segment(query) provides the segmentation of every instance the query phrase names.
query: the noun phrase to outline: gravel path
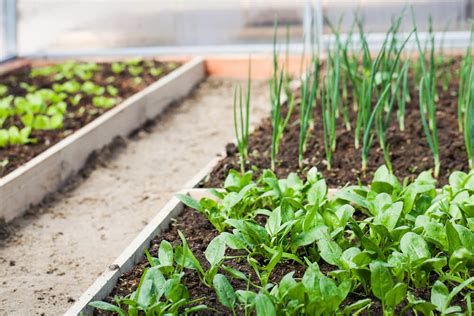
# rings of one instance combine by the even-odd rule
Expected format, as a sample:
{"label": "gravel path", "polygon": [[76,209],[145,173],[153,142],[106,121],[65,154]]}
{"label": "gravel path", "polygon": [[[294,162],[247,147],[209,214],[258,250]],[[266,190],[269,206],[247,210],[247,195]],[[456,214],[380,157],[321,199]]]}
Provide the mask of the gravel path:
{"label": "gravel path", "polygon": [[[233,138],[232,111],[232,94],[236,81],[211,78],[202,83],[192,95],[128,139],[116,142],[114,149],[105,150],[97,156],[86,176],[79,176],[45,205],[30,211],[28,215],[12,224],[12,236],[0,243],[0,314],[17,315],[31,315],[36,314],[55,315],[65,312],[70,306],[123,250],[172,195],[218,153],[222,151],[226,143]],[[269,107],[267,82],[254,82],[252,91],[253,123],[258,122],[266,113]]]}

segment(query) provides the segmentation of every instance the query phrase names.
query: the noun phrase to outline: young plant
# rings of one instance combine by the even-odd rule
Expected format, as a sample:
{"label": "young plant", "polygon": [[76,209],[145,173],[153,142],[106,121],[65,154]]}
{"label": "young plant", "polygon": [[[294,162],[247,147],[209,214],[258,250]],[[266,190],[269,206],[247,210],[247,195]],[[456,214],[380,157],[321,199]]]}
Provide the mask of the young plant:
{"label": "young plant", "polygon": [[29,138],[32,130],[31,127],[25,127],[20,130],[17,126],[12,126],[7,129],[0,129],[0,148],[4,148],[10,145],[21,145],[31,143],[35,143],[37,140],[33,138]]}
{"label": "young plant", "polygon": [[232,286],[228,280],[224,275],[220,274],[215,274],[213,281],[213,286],[215,290],[218,299],[221,304],[226,307],[231,311],[233,315],[236,315],[235,307],[237,299],[237,296]]}
{"label": "young plant", "polygon": [[237,106],[237,89],[235,89],[234,94],[234,101],[233,105],[234,117],[234,129],[237,142],[237,146],[239,151],[239,158],[242,175],[245,173],[245,162],[248,157],[249,122],[250,112],[250,102],[251,80],[251,61],[249,58],[249,64],[247,86],[247,93],[245,99],[245,109],[243,109],[242,96],[242,90],[240,85],[239,90],[238,104],[239,110],[240,124],[238,123]]}
{"label": "young plant", "polygon": [[205,257],[210,265],[209,270],[205,270],[201,264],[194,255],[185,237],[180,230],[178,232],[182,245],[176,247],[176,263],[179,267],[195,270],[199,276],[202,283],[209,288],[213,288],[215,278],[219,269],[223,263],[225,256],[226,246],[224,237],[220,235],[214,238],[208,245],[204,253]]}
{"label": "young plant", "polygon": [[2,84],[0,84],[0,97],[2,97],[6,95],[8,91],[8,87]]}
{"label": "young plant", "polygon": [[149,72],[152,76],[156,77],[160,76],[163,72],[163,69],[160,67],[153,67],[149,69]]}
{"label": "young plant", "polygon": [[272,134],[271,157],[271,169],[275,170],[276,157],[283,134],[285,128],[292,114],[294,105],[294,96],[291,96],[289,101],[287,96],[288,111],[286,117],[282,117],[281,109],[282,107],[282,88],[285,75],[284,66],[280,71],[279,62],[279,55],[277,51],[277,44],[276,40],[277,32],[277,21],[275,21],[273,40],[273,75],[270,84],[271,119],[272,125]]}
{"label": "young plant", "polygon": [[126,64],[118,62],[115,62],[111,64],[111,68],[112,72],[113,72],[118,75],[119,74],[123,72],[126,68]]}
{"label": "young plant", "polygon": [[94,83],[90,81],[87,81],[82,84],[81,91],[87,94],[88,95],[94,95],[99,96],[104,94],[105,92],[105,88],[95,84]]}
{"label": "young plant", "polygon": [[419,103],[421,119],[424,133],[427,139],[428,145],[433,155],[434,161],[434,176],[438,178],[440,167],[439,151],[438,140],[437,128],[436,121],[436,107],[434,97],[430,88],[429,81],[429,77],[423,76],[420,82],[419,89]]}
{"label": "young plant", "polygon": [[470,87],[469,82],[471,69],[473,68],[472,61],[472,54],[471,56],[472,45],[474,38],[474,22],[472,23],[471,32],[470,44],[468,47],[461,63],[459,83],[458,102],[458,109],[457,113],[458,119],[458,124],[460,132],[464,131],[463,130],[463,115],[465,108],[468,103],[465,99],[469,93]]}
{"label": "young plant", "polygon": [[327,170],[331,170],[332,166],[332,155],[333,151],[332,148],[333,140],[335,137],[335,133],[336,119],[335,110],[333,106],[335,103],[331,102],[329,90],[327,87],[327,79],[323,81],[321,97],[322,97],[321,107],[322,111],[323,129],[323,139],[324,147],[326,155],[326,164]]}
{"label": "young plant", "polygon": [[474,136],[473,132],[474,128],[474,69],[471,69],[470,84],[471,88],[466,100],[464,119],[464,136],[467,155],[470,169],[474,169],[474,144],[473,140]]}
{"label": "young plant", "polygon": [[326,95],[326,99],[327,103],[326,108],[329,112],[330,122],[328,122],[329,130],[329,143],[331,151],[335,153],[336,147],[336,119],[338,114],[340,97],[340,78],[339,78],[341,69],[340,65],[339,46],[339,42],[337,42],[336,50],[334,54],[328,53],[329,61],[329,65],[326,72],[326,86],[327,90]]}
{"label": "young plant", "polygon": [[139,66],[129,65],[127,69],[130,74],[134,77],[140,76],[143,72],[144,71],[143,67]]}
{"label": "young plant", "polygon": [[101,96],[94,96],[92,100],[92,104],[97,107],[101,108],[108,109],[112,107],[117,104],[117,99],[109,97]]}
{"label": "young plant", "polygon": [[312,63],[312,72],[308,71],[306,74],[301,87],[300,121],[299,141],[298,150],[298,157],[300,169],[303,165],[303,155],[306,149],[307,137],[309,126],[310,126],[312,109],[314,105],[318,88],[319,79],[320,63],[317,58],[313,58]]}
{"label": "young plant", "polygon": [[401,93],[397,97],[398,108],[397,113],[397,117],[399,124],[399,128],[402,133],[405,129],[405,119],[406,103],[410,103],[411,99],[409,88],[408,79],[409,60],[405,60],[401,73],[402,78],[402,82]]}
{"label": "young plant", "polygon": [[[347,279],[339,283],[324,275],[320,270],[317,263],[313,263],[307,268],[302,280],[296,280],[293,276],[294,272],[290,272],[283,277],[279,284],[271,285],[264,287],[257,293],[247,290],[239,290],[236,292],[238,300],[243,306],[247,314],[253,314],[254,311],[257,316],[274,315],[332,315],[341,311],[340,306],[349,293],[351,286],[351,280]],[[358,302],[362,309],[370,303],[370,299],[363,302]],[[349,304],[344,310],[344,314],[348,314],[354,306]]]}
{"label": "young plant", "polygon": [[388,267],[384,262],[376,261],[370,263],[371,281],[372,292],[374,296],[378,298],[382,303],[383,315],[395,315],[395,308],[402,302],[406,295],[408,287],[406,283],[400,283],[394,284],[392,276]]}
{"label": "young plant", "polygon": [[[400,85],[404,75],[399,75],[392,90],[390,99],[388,103],[388,107],[385,114],[381,107],[374,107],[375,122],[377,134],[380,146],[383,151],[385,163],[390,171],[391,172],[393,171],[390,156],[389,149],[389,145],[387,141],[386,133],[388,128],[391,121],[391,117],[393,110],[396,97],[397,98]],[[407,72],[408,63],[405,63],[404,68],[401,69],[402,74]],[[386,97],[381,97],[382,101],[382,104],[385,104],[385,99],[389,99],[385,96]],[[391,86],[390,82],[387,86],[387,88]],[[368,129],[370,131],[370,124]]]}
{"label": "young plant", "polygon": [[[389,155],[385,140],[385,131],[388,127],[389,122],[394,100],[400,84],[402,76],[399,75],[394,88],[394,94],[392,91],[392,82],[394,75],[399,63],[401,53],[406,44],[414,31],[412,31],[407,37],[398,49],[394,48],[394,44],[387,46],[388,35],[387,35],[381,50],[372,65],[372,71],[368,85],[364,85],[363,98],[361,104],[361,112],[362,118],[356,126],[356,131],[363,126],[364,130],[363,132],[362,159],[362,170],[365,171],[367,170],[369,152],[373,142],[373,137],[372,126],[376,117],[377,113],[381,113],[382,109],[387,103],[387,100],[392,100],[387,104],[391,104],[387,109],[387,114],[384,119],[380,118],[379,131],[379,136],[382,134],[381,145],[384,150],[384,154],[385,160],[389,161]],[[380,81],[383,91],[374,109],[371,109],[372,94],[375,89],[376,74],[381,74],[378,70],[380,65],[387,65],[387,55],[395,49],[395,57],[393,63],[389,67],[385,77],[382,73]],[[388,98],[390,92],[392,94],[391,98]]]}
{"label": "young plant", "polygon": [[[146,315],[173,315],[195,313],[208,309],[206,305],[193,305],[202,299],[193,300],[189,300],[190,296],[187,288],[183,283],[183,278],[184,274],[182,271],[183,265],[174,264],[174,261],[180,260],[178,248],[174,252],[172,245],[166,241],[162,241],[159,248],[158,254],[158,258],[152,257],[150,253],[145,248],[145,253],[150,267],[144,269],[138,287],[133,293],[128,296],[115,298],[115,305],[104,301],[93,301],[89,305],[95,308],[115,313],[122,316],[143,314]],[[127,306],[127,310],[123,310],[121,306]]]}
{"label": "young plant", "polygon": [[[461,306],[451,306],[451,302],[457,294],[459,294],[463,289],[467,287],[474,282],[474,277],[471,277],[452,289],[451,293],[448,288],[444,283],[439,280],[437,280],[432,288],[431,293],[431,303],[436,306],[436,310],[440,312],[442,315],[458,313],[462,312]],[[472,303],[470,297],[470,293],[466,297],[466,304],[472,315]]]}
{"label": "young plant", "polygon": [[[332,24],[328,19],[327,22],[335,38],[335,45],[333,53],[329,52],[328,55],[331,66],[333,68],[332,71],[337,73],[338,77],[336,83],[336,78],[333,77],[332,88],[338,88],[338,90],[343,90],[338,92],[337,106],[335,110],[336,119],[338,118],[342,112],[342,119],[347,131],[351,131],[351,126],[349,118],[349,105],[345,101],[347,97],[347,79],[346,74],[343,70],[341,58],[347,52],[355,25],[354,23],[349,32],[348,37],[344,45],[342,43],[340,37],[340,31],[342,20],[342,15],[338,22],[337,27],[332,25]],[[334,145],[333,152],[335,149],[335,143]]]}
{"label": "young plant", "polygon": [[[434,174],[436,178],[439,174],[440,166],[436,118],[437,79],[436,74],[435,43],[434,34],[432,30],[432,21],[430,17],[429,24],[429,36],[428,40],[430,45],[430,52],[427,69],[426,63],[427,59],[424,51],[421,45],[417,32],[415,32],[415,36],[420,58],[419,59],[419,64],[422,72],[419,87],[419,97],[420,113],[424,132],[427,138],[428,144],[432,152],[434,159]],[[414,25],[416,25],[413,10],[412,15]]]}
{"label": "young plant", "polygon": [[255,214],[251,212],[245,212],[245,206],[252,203],[251,198],[256,184],[252,182],[252,172],[248,171],[242,175],[235,170],[231,170],[225,181],[226,192],[211,191],[222,203],[217,202],[215,199],[207,198],[201,198],[199,202],[188,195],[178,194],[177,197],[182,203],[204,215],[219,233],[225,231],[229,226],[226,220],[231,218],[236,219],[242,219],[251,217]]}

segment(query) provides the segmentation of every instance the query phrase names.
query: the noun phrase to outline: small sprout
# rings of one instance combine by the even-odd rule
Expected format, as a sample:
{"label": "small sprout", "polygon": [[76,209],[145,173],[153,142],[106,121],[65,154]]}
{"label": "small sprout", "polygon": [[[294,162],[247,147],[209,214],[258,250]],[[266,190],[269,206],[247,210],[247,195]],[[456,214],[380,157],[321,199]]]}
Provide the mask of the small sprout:
{"label": "small sprout", "polygon": [[107,88],[106,87],[108,93],[113,96],[117,96],[119,91],[118,89],[111,85],[108,85]]}
{"label": "small sprout", "polygon": [[143,67],[139,66],[128,66],[128,71],[132,76],[136,77],[142,74],[144,70]]}
{"label": "small sprout", "polygon": [[149,71],[151,75],[156,77],[161,75],[163,73],[163,69],[161,68],[150,68]]}
{"label": "small sprout", "polygon": [[81,89],[83,92],[89,95],[103,95],[105,91],[105,88],[97,85],[90,81],[86,81],[82,86]]}
{"label": "small sprout", "polygon": [[22,82],[18,85],[22,88],[29,93],[36,91],[36,86],[32,85],[29,84],[25,82]]}
{"label": "small sprout", "polygon": [[9,164],[9,160],[8,159],[4,159],[0,161],[0,168],[4,168]]}
{"label": "small sprout", "polygon": [[115,62],[111,64],[111,69],[115,74],[119,74],[123,72],[125,70],[126,66],[124,63],[116,62]]}
{"label": "small sprout", "polygon": [[101,108],[108,109],[114,106],[117,102],[118,101],[114,98],[107,97],[103,96],[94,96],[92,102],[94,106]]}
{"label": "small sprout", "polygon": [[126,61],[125,64],[128,66],[138,66],[142,61],[142,59],[137,57],[138,58],[133,58]]}
{"label": "small sprout", "polygon": [[78,105],[82,98],[82,94],[76,94],[76,95],[69,97],[69,99],[70,103],[74,106]]}
{"label": "small sprout", "polygon": [[81,106],[77,112],[78,116],[82,116],[85,112],[85,110],[86,110],[84,106],[82,106],[82,108]]}
{"label": "small sprout", "polygon": [[143,79],[140,77],[134,77],[133,79],[133,83],[136,85],[138,85],[142,83]]}
{"label": "small sprout", "polygon": [[2,84],[0,84],[0,97],[5,96],[8,91],[8,87]]}

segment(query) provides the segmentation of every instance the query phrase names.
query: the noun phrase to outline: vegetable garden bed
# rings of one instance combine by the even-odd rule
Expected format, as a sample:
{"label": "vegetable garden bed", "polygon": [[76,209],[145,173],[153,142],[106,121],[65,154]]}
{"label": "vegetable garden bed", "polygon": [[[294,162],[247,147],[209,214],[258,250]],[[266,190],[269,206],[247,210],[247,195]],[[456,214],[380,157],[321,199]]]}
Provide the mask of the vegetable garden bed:
{"label": "vegetable garden bed", "polygon": [[[0,76],[1,107],[0,156],[3,162],[0,171],[0,177],[4,176],[47,149],[132,95],[142,90],[180,65],[173,63],[164,63],[154,60],[146,60],[134,59],[123,62],[107,63],[78,63],[70,61],[62,63],[39,67],[25,66]],[[21,137],[14,138],[17,129]]]}
{"label": "vegetable garden bed", "polygon": [[[348,131],[341,116],[337,121],[336,129],[337,145],[332,158],[332,169],[327,171],[323,135],[323,122],[320,103],[313,110],[313,125],[308,137],[306,150],[302,167],[298,162],[298,153],[300,126],[298,122],[300,114],[297,100],[297,104],[291,115],[290,122],[283,133],[274,171],[278,176],[285,177],[290,173],[296,171],[303,175],[313,166],[317,166],[327,180],[329,185],[334,187],[343,186],[348,183],[355,183],[360,179],[364,184],[369,182],[378,166],[385,163],[383,151],[374,146],[370,151],[367,172],[361,172],[361,148],[354,148],[354,129],[357,119],[357,113],[349,110],[349,120],[352,128]],[[411,102],[407,103],[404,121],[405,129],[401,132],[397,119],[391,119],[386,136],[389,144],[394,173],[400,178],[408,177],[413,179],[419,172],[433,168],[433,161],[429,146],[421,124],[418,90],[411,84],[410,89]],[[458,81],[452,80],[447,88],[439,87],[439,99],[436,117],[438,122],[439,154],[442,162],[438,184],[443,185],[447,183],[450,172],[457,170],[468,171],[468,166],[463,133],[459,131],[457,119],[457,93],[459,86]],[[246,169],[254,169],[258,175],[263,170],[271,167],[272,123],[270,119],[266,119],[249,138],[249,154],[246,164]],[[235,145],[231,143],[227,146],[225,158],[218,162],[207,179],[201,184],[205,187],[211,188],[221,186],[230,169],[240,169],[239,153]],[[454,75],[460,67],[461,56],[452,56],[441,71],[446,71]],[[346,99],[352,105],[353,96],[350,90]],[[287,114],[286,105],[283,110],[283,116]]]}
{"label": "vegetable garden bed", "polygon": [[[68,63],[37,68],[18,70],[25,81],[33,75],[33,79],[20,87],[16,85],[6,85],[18,79],[7,74],[2,77],[5,84],[5,93],[12,93],[16,96],[2,98],[3,119],[2,123],[4,127],[0,132],[7,135],[6,140],[0,149],[0,156],[3,162],[2,171],[4,175],[0,180],[0,217],[7,222],[20,215],[29,206],[40,202],[46,194],[53,192],[68,178],[80,170],[90,154],[111,142],[114,137],[127,135],[150,119],[154,118],[173,102],[187,95],[195,85],[203,79],[205,73],[202,59],[197,58],[173,71],[177,64],[137,60],[108,64],[82,63]],[[115,86],[110,84],[116,80]]]}
{"label": "vegetable garden bed", "polygon": [[[365,186],[352,186],[338,190],[328,189],[323,178],[315,169],[309,171],[307,180],[300,180],[294,172],[286,179],[278,179],[268,170],[254,183],[249,174],[242,177],[234,171],[228,176],[224,190],[213,191],[213,199],[206,190],[190,190],[188,199],[183,195],[178,196],[189,208],[174,198],[110,268],[118,270],[106,272],[86,293],[67,314],[90,313],[92,308],[85,306],[92,300],[103,300],[108,303],[92,303],[97,306],[121,314],[134,306],[144,310],[164,308],[168,311],[195,312],[202,314],[230,314],[233,310],[239,314],[255,312],[259,315],[269,315],[274,307],[278,312],[319,314],[366,312],[378,315],[415,311],[420,312],[456,310],[472,313],[470,293],[474,285],[472,246],[474,216],[469,196],[474,193],[474,175],[457,172],[451,175],[450,184],[437,192],[436,182],[428,172],[420,174],[414,182],[402,184],[394,177],[390,177],[385,166],[376,172],[370,188]],[[142,259],[142,246],[148,249],[148,258]],[[449,217],[457,218],[457,223],[450,223]],[[166,231],[172,217],[177,218]],[[118,304],[123,310],[108,304]]]}
{"label": "vegetable garden bed", "polygon": [[[331,25],[335,38],[335,50],[329,50],[326,60],[314,54],[307,69],[302,72],[298,91],[293,90],[277,51],[276,32],[274,37],[273,74],[270,82],[271,116],[251,135],[249,129],[250,78],[246,90],[236,87],[234,97],[234,127],[237,143],[226,146],[227,155],[202,182],[214,197],[194,198],[195,191],[178,195],[180,201],[159,216],[166,220],[149,227],[129,251],[130,260],[117,263],[122,275],[116,272],[101,289],[101,278],[69,312],[74,314],[95,307],[95,314],[146,315],[183,314],[295,315],[346,315],[353,314],[398,315],[473,314],[472,294],[474,289],[474,160],[473,156],[474,102],[474,72],[470,47],[462,57],[448,56],[436,47],[431,25],[426,43],[420,43],[416,28],[403,39],[398,35],[402,15],[394,21],[378,54],[370,53],[361,24],[356,22],[362,47],[359,52],[351,49],[350,35],[346,42],[342,41],[337,28]],[[404,47],[413,35],[418,51],[415,57],[405,54]],[[172,214],[181,214],[167,231],[163,232]],[[137,262],[143,246],[145,259],[131,269],[131,262]]]}

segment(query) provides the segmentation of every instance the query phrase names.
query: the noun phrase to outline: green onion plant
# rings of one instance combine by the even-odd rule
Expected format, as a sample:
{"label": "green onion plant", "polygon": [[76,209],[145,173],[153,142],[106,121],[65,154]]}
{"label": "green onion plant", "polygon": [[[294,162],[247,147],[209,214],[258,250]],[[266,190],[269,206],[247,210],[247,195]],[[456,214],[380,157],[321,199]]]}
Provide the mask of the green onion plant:
{"label": "green onion plant", "polygon": [[464,104],[462,105],[464,109],[464,121],[463,119],[464,127],[464,136],[467,155],[470,170],[474,168],[474,156],[473,158],[474,146],[473,138],[474,136],[473,132],[474,126],[474,69],[471,63],[469,80],[467,80],[468,88],[463,98]]}
{"label": "green onion plant", "polygon": [[463,130],[463,114],[465,110],[465,104],[468,104],[465,99],[465,97],[470,89],[469,83],[470,69],[472,69],[472,57],[471,53],[473,40],[474,36],[474,23],[472,23],[471,30],[470,43],[465,54],[461,63],[459,84],[458,103],[458,109],[457,113],[458,119],[458,126],[461,133]]}
{"label": "green onion plant", "polygon": [[[245,162],[248,157],[248,148],[249,130],[250,104],[251,82],[251,61],[249,58],[249,64],[247,86],[247,93],[245,97],[245,104],[243,104],[242,99],[242,89],[240,85],[237,94],[237,87],[234,91],[234,100],[233,104],[234,116],[234,128],[239,154],[240,165],[242,174],[246,173],[245,172]],[[237,104],[238,102],[239,114],[240,119],[238,119],[237,110]]]}
{"label": "green onion plant", "polygon": [[318,57],[313,57],[312,62],[312,71],[308,71],[302,80],[301,91],[300,118],[300,128],[299,137],[298,156],[299,166],[302,167],[303,163],[303,155],[306,149],[307,140],[307,136],[310,125],[311,120],[311,116],[317,93],[319,80],[320,64]]}
{"label": "green onion plant", "polygon": [[277,45],[276,41],[278,22],[275,21],[273,40],[273,75],[270,84],[271,119],[272,125],[272,135],[271,158],[271,169],[274,170],[276,161],[276,157],[284,130],[292,114],[294,106],[294,96],[286,97],[288,106],[286,117],[283,117],[281,112],[282,102],[282,90],[285,73],[285,69],[284,65],[280,70],[279,61],[279,55],[277,51]]}
{"label": "green onion plant", "polygon": [[[429,30],[428,39],[430,48],[429,55],[429,59],[427,60],[425,52],[421,45],[417,31],[415,34],[416,43],[419,51],[419,63],[421,70],[421,78],[419,86],[419,101],[420,113],[424,132],[427,138],[427,141],[434,158],[434,176],[438,178],[440,167],[438,137],[436,119],[437,80],[436,73],[435,44],[435,40],[432,25],[432,20],[430,17],[429,22]],[[413,24],[416,26],[413,12],[412,11]]]}
{"label": "green onion plant", "polygon": [[402,70],[400,75],[402,78],[401,89],[400,94],[397,95],[397,104],[398,102],[397,117],[400,131],[404,132],[405,128],[405,121],[406,103],[411,102],[411,99],[409,87],[408,78],[409,60],[406,60],[402,66]]}
{"label": "green onion plant", "polygon": [[[359,122],[355,129],[363,128],[362,161],[362,170],[366,172],[368,161],[368,155],[373,142],[374,135],[371,129],[380,106],[384,106],[388,104],[385,117],[384,122],[379,124],[379,133],[384,139],[380,140],[381,146],[384,151],[385,160],[389,161],[388,150],[385,140],[385,132],[388,127],[391,113],[393,108],[393,103],[399,87],[402,78],[399,74],[394,87],[392,82],[394,77],[395,71],[398,67],[401,54],[406,44],[414,31],[412,31],[400,46],[395,49],[393,43],[387,46],[388,38],[388,33],[376,60],[373,62],[370,79],[366,80],[363,86],[364,91],[362,97],[361,108],[357,118]],[[374,109],[372,107],[372,94],[375,89],[376,77],[376,73],[382,73],[382,78],[380,82],[383,91]],[[386,61],[387,55],[390,55],[390,51],[395,54],[394,59],[390,64]],[[382,66],[387,67],[385,75],[383,71],[379,72]],[[389,93],[391,93],[391,97],[389,98]],[[358,116],[362,116],[361,120]],[[392,93],[392,88],[395,90]],[[395,28],[399,27],[395,25]]]}

